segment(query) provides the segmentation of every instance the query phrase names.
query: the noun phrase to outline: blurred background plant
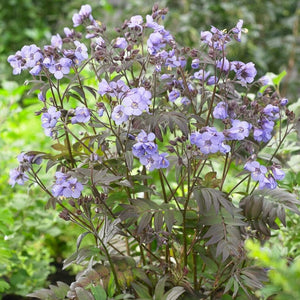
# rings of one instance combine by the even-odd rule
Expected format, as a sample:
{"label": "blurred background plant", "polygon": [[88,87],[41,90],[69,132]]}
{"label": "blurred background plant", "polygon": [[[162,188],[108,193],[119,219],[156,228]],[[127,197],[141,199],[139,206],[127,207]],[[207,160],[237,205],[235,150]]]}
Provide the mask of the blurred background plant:
{"label": "blurred background plant", "polygon": [[[9,55],[14,53],[25,44],[35,43],[40,45],[48,43],[49,38],[65,26],[71,26],[71,17],[82,4],[89,3],[93,8],[94,16],[110,28],[120,25],[120,20],[137,13],[142,14],[149,13],[155,1],[133,0],[129,1],[107,0],[76,0],[68,1],[58,0],[54,1],[42,0],[10,0],[0,2],[0,32],[1,36],[0,53],[0,165],[1,169],[0,186],[1,199],[0,222],[0,296],[8,293],[24,295],[45,285],[49,274],[55,272],[54,263],[59,263],[74,250],[70,248],[68,241],[73,240],[78,232],[64,230],[65,224],[58,219],[57,212],[44,209],[46,200],[38,195],[38,191],[33,189],[27,191],[26,187],[15,186],[13,190],[7,183],[9,170],[15,166],[15,159],[21,150],[38,149],[42,151],[46,145],[47,139],[42,132],[39,118],[32,118],[37,99],[28,99],[26,86],[19,87],[27,78],[20,76],[14,77],[6,60]],[[249,29],[238,48],[232,47],[228,57],[238,56],[241,61],[255,61],[259,77],[268,72],[278,73],[284,70],[288,71],[281,86],[282,95],[289,98],[290,103],[296,102],[300,91],[298,82],[300,66],[298,59],[300,53],[299,28],[300,5],[298,0],[282,1],[278,0],[254,1],[239,0],[229,1],[213,0],[209,1],[201,0],[162,0],[159,5],[169,7],[170,11],[165,22],[166,28],[172,28],[172,33],[182,45],[194,46],[199,44],[199,34],[201,30],[207,30],[212,24],[219,28],[230,28],[240,19],[244,19],[244,26]],[[277,240],[279,245],[284,245],[286,252],[280,254],[294,259],[299,255],[300,231],[300,219],[293,215],[287,221],[287,230],[281,230]],[[282,151],[284,158],[290,159],[290,165],[295,166],[296,158],[299,153],[299,145],[295,135]],[[299,188],[300,176],[300,169],[294,168],[287,176],[284,182],[287,189],[291,191]],[[292,268],[287,269],[283,276],[300,277],[298,263],[294,262]],[[277,283],[271,277],[271,283],[291,296],[296,294],[288,294],[291,288]],[[272,264],[274,274],[282,271],[284,264]],[[271,259],[279,260],[277,254],[268,252]],[[296,290],[300,288],[295,284],[292,288]],[[264,265],[263,259],[259,258]],[[284,261],[285,266],[289,263]],[[255,251],[255,246],[251,246]]]}
{"label": "blurred background plant", "polygon": [[270,282],[262,289],[256,293],[259,299],[287,300],[292,299],[299,299],[300,297],[299,281],[300,275],[300,261],[299,256],[293,260],[289,255],[289,249],[285,247],[283,248],[279,245],[274,245],[267,242],[263,247],[258,243],[248,240],[247,245],[249,252],[249,256],[253,258],[259,265],[267,269]]}

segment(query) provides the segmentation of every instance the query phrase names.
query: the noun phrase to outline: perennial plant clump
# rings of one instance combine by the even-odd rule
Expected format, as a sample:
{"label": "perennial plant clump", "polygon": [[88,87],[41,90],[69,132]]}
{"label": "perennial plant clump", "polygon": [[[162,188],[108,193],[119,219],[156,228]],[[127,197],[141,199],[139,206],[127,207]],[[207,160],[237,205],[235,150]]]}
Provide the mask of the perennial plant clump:
{"label": "perennial plant clump", "polygon": [[[107,33],[106,26],[93,17],[91,7],[87,3],[72,18],[74,29],[64,28],[64,35],[56,34],[51,39],[51,44],[41,48],[35,45],[25,46],[7,59],[16,75],[26,70],[33,76],[32,91],[37,91],[42,108],[35,113],[41,117],[41,125],[53,149],[59,153],[32,151],[18,156],[19,166],[10,172],[10,182],[12,186],[30,181],[39,186],[49,197],[48,207],[58,208],[61,219],[78,224],[83,230],[77,241],[77,252],[65,261],[65,268],[74,263],[81,264],[84,270],[70,287],[61,283],[55,288],[65,291],[63,298],[59,298],[53,289],[40,291],[31,295],[43,299],[50,296],[56,299],[83,299],[83,295],[89,299],[107,299],[178,299],[216,299],[217,295],[230,295],[233,299],[239,295],[251,298],[267,279],[266,270],[255,266],[246,254],[244,243],[248,238],[263,239],[271,235],[271,230],[278,229],[278,219],[285,225],[285,208],[299,214],[297,197],[277,187],[285,175],[277,155],[287,136],[294,128],[294,113],[287,108],[288,100],[280,96],[278,85],[256,78],[255,63],[228,60],[227,49],[235,41],[240,42],[244,31],[242,19],[231,29],[223,30],[213,27],[199,35],[199,48],[191,49],[179,45],[172,34],[162,24],[168,10],[154,6],[151,15],[130,17],[113,33]],[[88,234],[93,236],[95,243],[81,248],[81,242]],[[41,174],[48,172],[54,179],[49,182]]]}

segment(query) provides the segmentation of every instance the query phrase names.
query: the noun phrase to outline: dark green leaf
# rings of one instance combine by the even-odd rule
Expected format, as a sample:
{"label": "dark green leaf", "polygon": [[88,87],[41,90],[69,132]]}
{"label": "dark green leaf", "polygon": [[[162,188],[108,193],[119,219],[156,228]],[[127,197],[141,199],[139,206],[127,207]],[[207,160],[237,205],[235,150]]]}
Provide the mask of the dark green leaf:
{"label": "dark green leaf", "polygon": [[76,247],[77,251],[79,250],[81,242],[82,242],[83,238],[87,235],[91,233],[92,232],[85,232],[81,234],[80,234],[78,238],[77,239]]}
{"label": "dark green leaf", "polygon": [[46,209],[49,209],[51,206],[54,210],[56,206],[56,198],[54,197],[50,197],[45,206]]}
{"label": "dark green leaf", "polygon": [[164,294],[165,286],[166,281],[168,277],[167,276],[163,276],[158,282],[155,287],[155,293],[154,291],[155,299],[162,299]]}
{"label": "dark green leaf", "polygon": [[77,298],[81,300],[95,300],[93,296],[86,290],[81,287],[77,287],[76,286],[75,291],[77,295]]}
{"label": "dark green leaf", "polygon": [[152,219],[152,213],[150,212],[147,213],[143,214],[139,222],[138,228],[137,232],[140,233],[148,226]]}
{"label": "dark green leaf", "polygon": [[65,299],[66,296],[70,288],[66,283],[59,281],[57,282],[57,286],[53,285],[48,286],[58,299]]}
{"label": "dark green leaf", "polygon": [[55,296],[51,290],[47,289],[41,289],[27,295],[27,297],[32,297],[37,298],[43,300],[57,300],[56,296]]}
{"label": "dark green leaf", "polygon": [[172,232],[172,229],[175,222],[174,211],[172,210],[166,210],[164,215],[164,219],[167,226],[169,232]]}
{"label": "dark green leaf", "polygon": [[131,171],[133,167],[133,156],[132,151],[126,151],[124,155],[125,155],[125,159],[126,163],[127,166],[129,171]]}
{"label": "dark green leaf", "polygon": [[185,289],[184,288],[180,286],[175,286],[177,287],[174,287],[170,290],[163,296],[162,300],[175,300],[179,298],[181,294],[182,295],[185,291]]}
{"label": "dark green leaf", "polygon": [[72,85],[71,90],[73,90],[78,93],[81,97],[83,99],[85,98],[85,94],[83,89],[79,86],[73,86]]}
{"label": "dark green leaf", "polygon": [[141,283],[137,282],[134,282],[131,284],[134,289],[139,297],[142,298],[152,300],[152,298],[149,293],[147,287]]}
{"label": "dark green leaf", "polygon": [[102,286],[98,285],[96,286],[91,286],[91,288],[90,288],[93,295],[95,299],[96,300],[106,300],[107,298],[106,292],[105,291]]}
{"label": "dark green leaf", "polygon": [[154,214],[154,227],[156,232],[160,232],[162,230],[163,224],[163,215],[162,211],[159,211]]}
{"label": "dark green leaf", "polygon": [[91,93],[94,97],[96,100],[97,94],[96,92],[98,91],[96,89],[88,86],[82,86]]}

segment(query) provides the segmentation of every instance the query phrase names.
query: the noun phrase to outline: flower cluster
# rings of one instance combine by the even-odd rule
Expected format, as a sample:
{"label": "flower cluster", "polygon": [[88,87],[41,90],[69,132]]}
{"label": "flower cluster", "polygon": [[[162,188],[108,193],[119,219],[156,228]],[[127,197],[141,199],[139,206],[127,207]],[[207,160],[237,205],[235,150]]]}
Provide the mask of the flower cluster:
{"label": "flower cluster", "polygon": [[218,132],[216,128],[214,127],[203,127],[200,134],[200,132],[195,132],[191,134],[190,140],[191,144],[193,144],[197,146],[203,154],[217,153],[218,151],[224,154],[224,153],[228,153],[230,150],[230,146],[225,144],[224,141],[225,141],[225,137],[223,133],[222,132]]}
{"label": "flower cluster", "polygon": [[56,110],[57,109],[53,106],[52,106],[50,107],[49,107],[46,113],[42,114],[41,118],[42,122],[42,126],[44,129],[46,137],[47,136],[52,136],[53,134],[53,129],[56,125],[61,115],[61,112]]}
{"label": "flower cluster", "polygon": [[[234,33],[233,36],[237,41],[241,41],[241,36],[243,21],[239,20],[236,26],[231,31],[227,32],[222,31],[213,26],[210,31],[205,31],[201,32],[201,40],[206,44],[213,50],[221,51],[222,52],[225,50],[227,43],[231,41],[231,33]],[[235,72],[236,79],[240,81],[242,85],[245,85],[253,82],[257,72],[255,68],[254,63],[250,62],[246,64],[240,61],[228,61],[228,59],[223,56],[220,60],[217,61],[216,66],[222,72],[228,73],[230,70]],[[219,79],[215,76],[211,76],[208,80],[208,84],[211,85],[217,82]]]}
{"label": "flower cluster", "polygon": [[259,141],[268,142],[272,137],[272,133],[275,123],[274,121],[278,119],[279,117],[279,113],[280,109],[278,106],[274,106],[274,105],[269,104],[261,111],[259,120],[257,126],[258,124],[258,126],[254,128],[254,132],[253,135],[255,140],[261,142]]}
{"label": "flower cluster", "polygon": [[60,172],[56,172],[56,181],[52,188],[52,193],[54,197],[79,198],[83,189],[83,185],[79,182],[78,182],[77,178],[72,177],[67,174]]}
{"label": "flower cluster", "polygon": [[133,145],[132,150],[134,156],[138,157],[141,164],[146,166],[147,170],[151,171],[155,169],[166,168],[169,166],[169,162],[166,158],[167,154],[163,153],[159,154],[157,144],[154,143],[155,138],[156,138],[154,133],[147,134],[143,129],[136,137],[137,143]]}
{"label": "flower cluster", "polygon": [[252,127],[252,125],[245,121],[241,121],[237,119],[233,120],[232,120],[231,124],[232,126],[230,129],[224,130],[224,135],[225,135],[227,140],[243,140],[247,137],[249,136],[250,130]]}
{"label": "flower cluster", "polygon": [[80,9],[79,13],[75,13],[72,18],[73,22],[73,26],[76,27],[84,23],[85,20],[89,20],[91,24],[97,24],[94,20],[93,16],[91,15],[92,9],[90,5],[82,5],[81,9]]}
{"label": "flower cluster", "polygon": [[266,188],[269,189],[273,189],[277,187],[277,183],[276,180],[282,180],[285,176],[285,174],[280,167],[281,166],[273,165],[272,167],[268,168],[262,165],[257,161],[253,160],[250,160],[245,164],[244,169],[252,173],[251,174],[252,179],[259,182],[259,188],[262,189]]}
{"label": "flower cluster", "polygon": [[151,103],[151,92],[146,90],[142,87],[138,88],[134,88],[127,92],[124,97],[121,105],[116,105],[112,113],[112,118],[118,126],[119,125],[127,120],[131,116],[137,116],[141,115],[144,111],[149,112],[149,106]]}
{"label": "flower cluster", "polygon": [[[53,74],[56,79],[62,79],[65,75],[69,74],[72,68],[80,65],[85,60],[88,58],[87,48],[84,43],[82,43],[75,38],[79,37],[73,31],[68,28],[64,28],[65,36],[64,40],[59,34],[52,36],[50,45],[46,45],[43,50],[33,44],[28,46],[24,46],[21,50],[16,52],[15,54],[8,57],[8,61],[13,69],[13,74],[19,74],[24,70],[29,69],[30,74],[35,76],[39,75],[43,71],[47,74]],[[93,21],[94,26],[98,26],[91,15],[91,7],[88,5],[83,5],[79,13],[73,16],[74,26],[81,25],[86,18]],[[69,46],[64,49],[63,47],[64,43]]]}
{"label": "flower cluster", "polygon": [[90,114],[89,110],[85,107],[77,107],[75,110],[75,115],[71,120],[72,124],[79,123],[87,123],[90,119]]}
{"label": "flower cluster", "polygon": [[[99,161],[103,160],[102,153],[108,159],[121,154],[120,149],[113,151],[110,147],[114,142],[117,149],[124,136],[134,136],[138,130],[149,127],[149,135],[143,129],[138,135],[132,149],[133,154],[147,170],[166,168],[170,165],[165,153],[159,153],[155,138],[163,142],[168,131],[178,137],[177,132],[184,137],[184,146],[187,150],[193,144],[204,155],[219,153],[227,155],[234,162],[238,147],[243,148],[247,142],[259,143],[263,146],[272,138],[276,122],[286,111],[287,99],[266,91],[253,101],[248,96],[235,90],[236,85],[241,89],[255,89],[257,84],[266,84],[265,80],[254,81],[257,72],[254,63],[228,59],[225,52],[228,43],[233,40],[241,41],[243,21],[239,20],[233,28],[225,31],[212,26],[210,31],[201,32],[201,39],[208,53],[203,55],[199,49],[180,48],[173,37],[161,23],[167,11],[157,7],[144,19],[139,15],[133,16],[116,29],[117,33],[110,39],[105,26],[94,19],[90,5],[85,5],[72,17],[74,29],[64,28],[64,37],[57,34],[52,36],[50,45],[40,48],[35,45],[25,46],[14,55],[9,56],[8,61],[13,69],[13,74],[19,74],[26,69],[34,76],[39,76],[41,83],[46,79],[52,83],[44,85],[37,97],[42,102],[41,119],[46,136],[59,139],[65,136],[66,151],[77,151],[74,156],[70,153],[69,170],[75,168],[81,156],[99,153]],[[79,197],[83,185],[65,173],[57,172],[55,184],[52,191],[55,197]],[[253,166],[251,161],[244,167],[253,174],[259,169],[264,176],[251,175],[253,179],[259,181],[260,186],[274,188],[278,178],[278,168],[267,171],[262,167]],[[11,173],[11,184],[22,183],[28,179],[22,168],[16,168]],[[88,86],[82,72],[90,67],[89,72],[94,72],[94,85]],[[86,39],[82,39],[82,34],[76,31],[77,27],[86,29]],[[77,136],[77,129],[81,124],[85,131],[79,133],[83,138]],[[59,84],[63,78],[69,85]],[[85,149],[86,153],[80,153],[82,145]],[[173,153],[179,156],[177,149],[173,148]],[[90,94],[94,95],[94,101],[89,99]],[[98,145],[92,145],[97,139]],[[182,150],[181,155],[189,151]],[[74,101],[79,101],[74,108]],[[250,157],[243,157],[245,162]],[[196,119],[196,124],[190,121]],[[249,154],[256,154],[251,150]],[[127,149],[126,145],[122,149]]]}
{"label": "flower cluster", "polygon": [[20,185],[23,185],[29,178],[26,172],[28,172],[33,164],[40,165],[42,162],[42,158],[36,155],[31,155],[23,153],[20,153],[17,158],[19,163],[18,167],[11,170],[10,171],[10,175],[9,184],[13,187],[16,183]]}

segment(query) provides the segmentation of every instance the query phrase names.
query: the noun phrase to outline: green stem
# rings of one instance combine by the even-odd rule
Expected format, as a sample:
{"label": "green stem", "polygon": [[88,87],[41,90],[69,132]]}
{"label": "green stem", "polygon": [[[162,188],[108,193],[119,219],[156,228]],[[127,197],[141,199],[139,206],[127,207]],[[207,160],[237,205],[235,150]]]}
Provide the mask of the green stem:
{"label": "green stem", "polygon": [[68,131],[65,131],[66,137],[66,139],[68,150],[70,157],[72,168],[75,168],[76,167],[76,163],[73,156],[71,148],[71,145],[68,133]]}
{"label": "green stem", "polygon": [[198,290],[197,273],[197,255],[195,251],[193,250],[192,249],[193,265],[193,276],[194,286],[194,290],[196,291]]}
{"label": "green stem", "polygon": [[[120,226],[133,238],[138,242],[140,246],[156,259],[156,260],[162,264],[163,263],[161,259],[157,256],[144,245],[141,242],[140,244],[140,240],[127,228],[121,223],[120,222]],[[101,202],[105,208],[109,213],[112,218],[116,219],[117,217],[110,208],[101,198],[99,192],[95,186],[93,184],[92,187],[92,191],[95,197],[98,197]],[[141,254],[144,258],[144,256],[141,248]],[[145,257],[144,260],[145,262]]]}
{"label": "green stem", "polygon": [[118,295],[119,294],[121,293],[121,288],[118,281],[118,277],[113,263],[110,256],[108,251],[103,241],[99,238],[98,239],[100,242],[105,252],[106,256],[108,260],[114,277],[116,285]]}

